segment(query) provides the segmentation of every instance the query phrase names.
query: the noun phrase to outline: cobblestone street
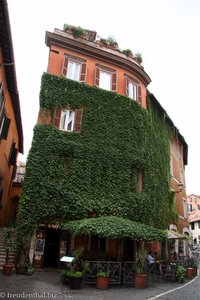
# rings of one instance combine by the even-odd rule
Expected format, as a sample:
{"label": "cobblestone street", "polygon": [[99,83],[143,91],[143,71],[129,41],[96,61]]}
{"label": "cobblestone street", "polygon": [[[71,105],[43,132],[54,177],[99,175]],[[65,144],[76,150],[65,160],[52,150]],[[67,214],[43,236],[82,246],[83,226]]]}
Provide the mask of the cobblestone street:
{"label": "cobblestone street", "polygon": [[[54,271],[35,271],[33,275],[29,276],[25,275],[18,275],[14,274],[11,276],[0,275],[0,298],[3,299],[57,299],[62,300],[66,299],[75,300],[137,300],[153,299],[156,296],[185,285],[185,284],[166,282],[155,282],[154,286],[143,289],[136,289],[132,286],[129,285],[125,286],[111,286],[106,290],[98,290],[93,284],[92,286],[86,285],[80,290],[73,290],[69,289],[68,285],[65,285],[61,282],[59,273]],[[193,280],[198,281],[198,276]],[[190,283],[187,279],[185,283]]]}

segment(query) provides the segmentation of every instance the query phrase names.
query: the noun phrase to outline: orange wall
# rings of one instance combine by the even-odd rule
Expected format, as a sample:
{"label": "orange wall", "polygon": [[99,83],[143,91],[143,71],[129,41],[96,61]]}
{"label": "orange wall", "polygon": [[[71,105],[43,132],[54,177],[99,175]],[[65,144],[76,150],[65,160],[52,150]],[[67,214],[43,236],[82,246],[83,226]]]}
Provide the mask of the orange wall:
{"label": "orange wall", "polygon": [[13,109],[11,100],[10,95],[7,88],[7,84],[3,64],[2,54],[0,48],[0,63],[2,66],[0,69],[0,82],[4,82],[5,109],[7,114],[7,117],[11,119],[10,127],[9,128],[8,135],[6,140],[2,139],[0,141],[0,173],[3,177],[2,188],[3,186],[2,207],[0,210],[0,226],[8,225],[9,221],[9,216],[12,202],[9,197],[9,192],[10,188],[13,169],[13,166],[9,166],[8,162],[9,160],[9,156],[12,143],[15,142],[17,149],[19,141],[17,128]]}
{"label": "orange wall", "polygon": [[111,68],[116,70],[118,76],[117,93],[124,95],[125,95],[125,79],[124,74],[128,75],[134,79],[140,82],[142,97],[142,105],[145,109],[146,107],[146,88],[142,82],[132,73],[117,66],[113,66],[113,64],[109,64],[101,60],[81,54],[75,51],[68,50],[61,48],[58,46],[52,46],[50,49],[55,50],[60,52],[58,54],[54,52],[50,51],[49,54],[49,60],[47,72],[53,74],[58,75],[58,76],[62,74],[62,70],[64,58],[64,55],[67,53],[78,57],[86,60],[87,65],[87,69],[86,84],[94,86],[95,70],[96,64],[100,64],[106,67]]}

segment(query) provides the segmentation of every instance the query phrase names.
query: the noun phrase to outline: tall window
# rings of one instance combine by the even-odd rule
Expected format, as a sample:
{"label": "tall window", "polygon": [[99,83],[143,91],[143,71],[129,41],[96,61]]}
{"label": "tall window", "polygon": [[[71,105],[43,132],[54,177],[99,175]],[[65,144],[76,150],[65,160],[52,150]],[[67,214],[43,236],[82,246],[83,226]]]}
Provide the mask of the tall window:
{"label": "tall window", "polygon": [[117,91],[117,75],[115,70],[99,65],[96,66],[95,75],[95,79],[94,83],[96,87],[97,86],[103,89],[111,91]]}
{"label": "tall window", "polygon": [[8,132],[11,120],[8,118],[7,118],[5,110],[5,103],[4,94],[3,83],[0,83],[0,139],[7,139]]}
{"label": "tall window", "polygon": [[182,199],[183,203],[183,210],[184,218],[187,218],[187,206],[186,199],[184,198]]}
{"label": "tall window", "polygon": [[173,178],[174,175],[173,168],[173,160],[171,156],[170,161],[170,174]]}
{"label": "tall window", "polygon": [[138,100],[136,101],[141,102],[142,100],[142,92],[141,87],[137,81],[127,75],[125,75],[126,92],[126,96],[134,100]]}
{"label": "tall window", "polygon": [[5,116],[3,115],[5,115],[4,111],[4,107],[5,103],[4,96],[3,83],[0,83],[0,135],[3,127],[3,125]]}
{"label": "tall window", "polygon": [[72,56],[73,55],[66,55],[64,57],[64,61],[63,65],[62,74],[68,78],[74,80],[84,82],[86,81],[86,61],[80,58]]}
{"label": "tall window", "polygon": [[68,131],[73,131],[74,125],[74,118],[75,114],[74,111],[70,110],[63,110],[61,113],[60,125],[60,129]]}
{"label": "tall window", "polygon": [[111,89],[111,73],[110,73],[100,70],[99,85],[100,88],[105,89],[110,91]]}
{"label": "tall window", "polygon": [[128,92],[129,98],[134,99],[132,100],[136,100],[136,86],[133,82],[129,81],[128,86]]}
{"label": "tall window", "polygon": [[77,62],[73,61],[69,61],[68,66],[66,77],[70,79],[72,79],[78,81],[79,81],[80,76],[81,64]]}
{"label": "tall window", "polygon": [[193,222],[189,223],[191,224],[191,229],[194,230],[195,228],[195,222]]}
{"label": "tall window", "polygon": [[188,204],[188,212],[192,212],[192,204]]}
{"label": "tall window", "polygon": [[69,108],[63,109],[59,106],[57,106],[54,113],[53,122],[52,122],[54,126],[62,130],[67,131],[80,132],[81,130],[82,120],[83,110],[81,109],[73,109]]}

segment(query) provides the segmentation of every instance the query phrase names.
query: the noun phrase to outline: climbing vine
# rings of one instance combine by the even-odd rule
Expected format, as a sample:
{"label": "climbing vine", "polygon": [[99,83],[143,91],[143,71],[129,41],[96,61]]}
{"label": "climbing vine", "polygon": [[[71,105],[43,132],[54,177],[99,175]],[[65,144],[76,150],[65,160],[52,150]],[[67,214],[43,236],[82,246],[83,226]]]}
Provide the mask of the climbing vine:
{"label": "climbing vine", "polygon": [[[52,116],[57,105],[83,109],[82,129],[80,133],[66,132],[61,131],[50,124],[35,125],[31,149],[28,155],[26,173],[19,209],[19,221],[20,235],[24,236],[39,223],[65,222],[69,220],[76,220],[87,218],[89,212],[96,211],[98,216],[115,215],[162,229],[166,229],[171,216],[171,195],[169,187],[170,179],[169,169],[170,153],[169,143],[171,131],[164,119],[148,99],[148,110],[144,109],[136,102],[124,96],[60,77],[46,73],[42,75],[40,97],[40,106],[43,112],[50,112]],[[141,192],[137,191],[137,170],[143,170],[143,188]]]}

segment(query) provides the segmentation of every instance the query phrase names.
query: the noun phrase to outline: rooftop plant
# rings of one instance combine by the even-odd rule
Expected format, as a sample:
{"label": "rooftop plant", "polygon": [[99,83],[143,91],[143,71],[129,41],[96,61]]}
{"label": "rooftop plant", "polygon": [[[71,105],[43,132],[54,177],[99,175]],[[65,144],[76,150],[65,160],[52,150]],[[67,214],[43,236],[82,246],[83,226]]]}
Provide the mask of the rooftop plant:
{"label": "rooftop plant", "polygon": [[132,56],[133,54],[132,50],[130,49],[125,49],[121,51],[123,52],[121,53],[123,53],[127,56]]}
{"label": "rooftop plant", "polygon": [[86,32],[82,27],[78,26],[78,27],[70,25],[66,23],[65,25],[64,23],[63,30],[65,31],[69,29],[71,30],[74,37],[75,38],[79,37],[80,36],[85,36],[86,34]]}

